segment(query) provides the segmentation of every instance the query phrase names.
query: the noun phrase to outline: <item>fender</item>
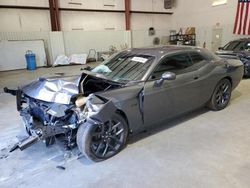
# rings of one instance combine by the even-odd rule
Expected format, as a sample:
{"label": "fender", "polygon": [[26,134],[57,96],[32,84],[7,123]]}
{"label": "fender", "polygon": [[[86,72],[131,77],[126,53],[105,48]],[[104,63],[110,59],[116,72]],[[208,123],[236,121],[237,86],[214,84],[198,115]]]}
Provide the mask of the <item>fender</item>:
{"label": "fender", "polygon": [[93,114],[94,115],[90,115],[89,118],[92,119],[96,121],[96,120],[100,122],[107,122],[118,109],[116,107],[113,103],[112,101],[109,101],[103,105],[98,112]]}

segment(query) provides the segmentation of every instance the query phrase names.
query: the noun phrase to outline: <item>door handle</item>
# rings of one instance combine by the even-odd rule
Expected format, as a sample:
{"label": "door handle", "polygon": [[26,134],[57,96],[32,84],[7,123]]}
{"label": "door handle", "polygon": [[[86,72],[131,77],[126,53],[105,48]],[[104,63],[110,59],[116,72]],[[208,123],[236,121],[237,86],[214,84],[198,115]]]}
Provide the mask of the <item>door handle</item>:
{"label": "door handle", "polygon": [[195,75],[194,78],[195,80],[200,78],[200,75]]}

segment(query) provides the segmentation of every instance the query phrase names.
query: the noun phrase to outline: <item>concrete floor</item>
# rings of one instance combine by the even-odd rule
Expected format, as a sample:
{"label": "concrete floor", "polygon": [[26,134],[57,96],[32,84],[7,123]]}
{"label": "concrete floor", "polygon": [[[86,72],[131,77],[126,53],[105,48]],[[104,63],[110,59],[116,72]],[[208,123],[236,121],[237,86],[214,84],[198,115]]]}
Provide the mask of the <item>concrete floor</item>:
{"label": "concrete floor", "polygon": [[[220,188],[224,187],[229,188],[250,188],[250,114],[250,79],[244,79],[233,93],[231,104],[225,110],[218,112],[213,112],[206,109],[201,109],[148,132],[140,134],[137,138],[130,140],[128,145],[124,150],[114,157],[106,161],[99,163],[92,163],[83,158],[77,159],[77,150],[72,150],[72,156],[66,155],[63,148],[60,144],[54,145],[48,148],[42,143],[38,143],[23,151],[18,150],[8,154],[8,149],[16,140],[15,136],[22,134],[23,130],[15,105],[15,98],[0,92],[0,187],[77,187],[124,187],[128,188],[133,187],[139,188],[164,187],[172,188],[183,187],[211,188],[216,187]],[[31,80],[35,78],[39,75],[55,72],[61,72],[65,70],[69,72],[79,71],[80,66],[67,66],[69,67],[49,68],[41,68],[33,72],[29,72],[25,70],[6,72],[7,73],[0,72],[0,87],[1,91],[4,86],[15,87]],[[58,165],[64,165],[66,169],[62,170],[55,167]]]}

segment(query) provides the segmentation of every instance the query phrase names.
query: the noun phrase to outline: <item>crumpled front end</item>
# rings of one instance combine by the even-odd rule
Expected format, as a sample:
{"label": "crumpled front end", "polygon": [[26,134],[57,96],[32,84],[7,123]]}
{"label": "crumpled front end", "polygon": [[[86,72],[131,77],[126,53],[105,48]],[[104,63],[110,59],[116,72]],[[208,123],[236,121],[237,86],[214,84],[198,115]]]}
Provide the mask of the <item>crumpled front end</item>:
{"label": "crumpled front end", "polygon": [[[76,134],[79,126],[85,122],[98,123],[105,121],[116,108],[112,102],[108,100],[98,98],[93,94],[86,96],[78,92],[79,90],[80,77],[66,77],[62,78],[40,78],[37,80],[16,90],[10,90],[5,87],[5,92],[16,95],[17,109],[19,112],[25,128],[29,136],[28,141],[26,139],[24,144],[18,148],[25,149],[27,145],[39,140],[45,140],[47,146],[54,143],[56,137],[61,135],[67,147],[72,147],[76,145]],[[93,82],[93,86],[89,85],[89,89],[97,84]],[[111,88],[111,86],[105,86],[106,87]]]}
{"label": "crumpled front end", "polygon": [[58,76],[54,76],[56,77],[44,78],[39,78],[39,79],[32,82],[31,83],[20,88],[21,89],[23,93],[32,98],[48,102],[53,102],[61,104],[69,104],[72,96],[78,94],[79,92],[78,85],[79,87],[80,76],[63,76],[65,77]]}
{"label": "crumpled front end", "polygon": [[16,99],[17,97],[17,109],[19,110],[22,121],[25,128],[29,136],[38,138],[38,140],[45,140],[47,145],[53,144],[55,140],[55,136],[60,135],[64,135],[65,142],[68,147],[70,147],[74,145],[75,134],[77,129],[79,125],[84,119],[80,114],[81,113],[80,109],[76,109],[74,104],[63,104],[43,101],[27,96],[23,91],[18,89]]}

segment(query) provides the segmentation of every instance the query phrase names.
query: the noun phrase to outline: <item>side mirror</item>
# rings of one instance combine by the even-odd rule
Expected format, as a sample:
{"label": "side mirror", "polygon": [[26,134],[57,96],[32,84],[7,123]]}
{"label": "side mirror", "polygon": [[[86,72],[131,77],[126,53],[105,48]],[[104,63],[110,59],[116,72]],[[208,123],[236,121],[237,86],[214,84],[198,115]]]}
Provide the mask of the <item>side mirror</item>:
{"label": "side mirror", "polygon": [[223,50],[223,47],[219,47],[218,50]]}
{"label": "side mirror", "polygon": [[155,86],[160,86],[163,82],[165,80],[175,80],[176,78],[176,74],[172,72],[166,72],[162,74],[161,79],[155,81]]}
{"label": "side mirror", "polygon": [[166,72],[162,74],[161,79],[164,80],[175,80],[176,78],[176,74],[172,72]]}
{"label": "side mirror", "polygon": [[90,66],[86,66],[88,67],[82,68],[79,70],[84,70],[91,71],[91,67]]}

